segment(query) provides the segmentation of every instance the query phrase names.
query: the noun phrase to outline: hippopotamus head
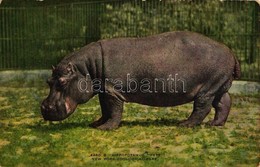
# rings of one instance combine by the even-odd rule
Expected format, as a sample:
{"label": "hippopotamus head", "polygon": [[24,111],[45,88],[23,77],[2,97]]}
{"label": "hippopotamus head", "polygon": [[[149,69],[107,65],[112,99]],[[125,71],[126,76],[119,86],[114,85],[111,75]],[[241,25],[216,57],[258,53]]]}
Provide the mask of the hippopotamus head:
{"label": "hippopotamus head", "polygon": [[90,99],[93,95],[93,91],[90,90],[83,92],[78,89],[78,84],[79,80],[84,78],[84,75],[80,73],[77,69],[75,65],[70,62],[66,63],[60,63],[57,67],[53,67],[52,76],[47,80],[50,90],[48,97],[44,99],[41,105],[41,111],[42,115],[45,120],[54,121],[58,121],[62,120],[66,118],[74,112],[78,104],[84,103]]}

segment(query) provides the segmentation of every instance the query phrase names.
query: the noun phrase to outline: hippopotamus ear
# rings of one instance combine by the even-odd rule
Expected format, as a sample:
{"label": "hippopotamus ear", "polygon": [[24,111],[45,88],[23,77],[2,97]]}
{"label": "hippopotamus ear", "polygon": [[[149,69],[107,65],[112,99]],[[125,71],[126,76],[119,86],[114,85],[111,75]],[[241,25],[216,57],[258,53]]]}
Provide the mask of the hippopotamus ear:
{"label": "hippopotamus ear", "polygon": [[67,69],[68,73],[74,73],[75,72],[75,68],[71,62],[69,63],[68,64]]}
{"label": "hippopotamus ear", "polygon": [[56,67],[52,65],[52,71],[54,71]]}

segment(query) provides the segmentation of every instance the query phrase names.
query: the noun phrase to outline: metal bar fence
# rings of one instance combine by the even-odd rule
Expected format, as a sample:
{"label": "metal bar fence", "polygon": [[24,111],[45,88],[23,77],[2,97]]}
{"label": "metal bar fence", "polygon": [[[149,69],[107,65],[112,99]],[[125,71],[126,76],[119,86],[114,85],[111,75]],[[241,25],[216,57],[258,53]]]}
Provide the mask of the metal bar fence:
{"label": "metal bar fence", "polygon": [[242,80],[249,80],[260,81],[260,48],[259,31],[260,11],[259,6],[256,2],[250,1],[224,1],[214,0],[210,1],[204,0],[135,0],[112,0],[108,1],[100,1],[84,3],[77,3],[53,6],[25,8],[9,8],[11,7],[0,8],[0,70],[15,69],[43,69],[48,68],[62,59],[68,53],[81,47],[91,42],[106,38],[125,37],[140,37],[168,31],[185,30],[198,32],[206,35],[229,46],[235,53],[241,62],[242,74]]}

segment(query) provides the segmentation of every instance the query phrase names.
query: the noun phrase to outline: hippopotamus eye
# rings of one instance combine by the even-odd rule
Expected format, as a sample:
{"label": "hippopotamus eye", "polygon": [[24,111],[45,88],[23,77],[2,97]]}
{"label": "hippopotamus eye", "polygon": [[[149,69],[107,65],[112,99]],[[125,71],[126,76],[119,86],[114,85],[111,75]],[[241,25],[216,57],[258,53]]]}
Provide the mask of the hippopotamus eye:
{"label": "hippopotamus eye", "polygon": [[57,80],[59,80],[59,84],[62,86],[65,86],[67,83],[67,79],[65,77],[61,77]]}

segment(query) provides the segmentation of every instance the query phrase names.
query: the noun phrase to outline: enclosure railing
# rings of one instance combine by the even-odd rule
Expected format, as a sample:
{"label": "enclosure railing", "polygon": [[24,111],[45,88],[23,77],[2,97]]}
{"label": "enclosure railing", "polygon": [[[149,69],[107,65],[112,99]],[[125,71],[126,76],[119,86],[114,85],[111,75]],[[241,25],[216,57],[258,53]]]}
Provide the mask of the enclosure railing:
{"label": "enclosure railing", "polygon": [[0,8],[0,70],[13,69],[41,69],[50,68],[52,64],[55,64],[64,57],[67,53],[77,49],[91,42],[106,38],[123,37],[140,37],[168,31],[187,30],[202,33],[216,40],[224,43],[233,50],[241,62],[242,74],[242,79],[260,81],[260,68],[259,11],[259,6],[255,1],[249,1],[189,0],[123,0],[111,0],[109,1],[101,1],[50,6],[25,8],[12,8],[10,7]]}

